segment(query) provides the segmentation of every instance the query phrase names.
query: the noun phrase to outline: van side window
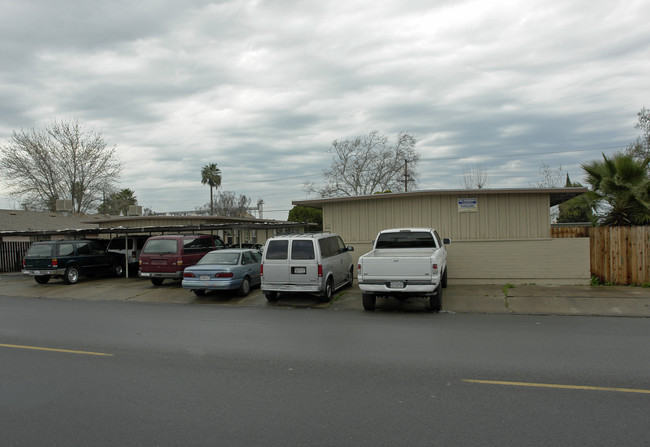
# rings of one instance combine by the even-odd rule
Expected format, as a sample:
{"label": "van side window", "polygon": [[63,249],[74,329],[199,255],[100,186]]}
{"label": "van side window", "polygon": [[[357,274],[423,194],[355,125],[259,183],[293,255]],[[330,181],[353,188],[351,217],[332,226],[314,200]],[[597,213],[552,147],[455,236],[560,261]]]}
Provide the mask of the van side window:
{"label": "van side window", "polygon": [[286,260],[288,257],[288,240],[278,240],[276,241],[270,241],[266,251],[266,259],[271,259]]}
{"label": "van side window", "polygon": [[292,243],[292,254],[291,258],[294,260],[308,260],[315,259],[314,248],[313,244],[311,240],[293,240]]}
{"label": "van side window", "polygon": [[337,253],[343,253],[341,252],[345,251],[346,247],[340,236],[336,236],[335,238],[337,245],[338,243],[338,248]]}
{"label": "van side window", "polygon": [[321,256],[324,258],[330,257],[336,255],[338,252],[338,244],[334,237],[326,237],[328,238],[319,239],[319,244],[321,252]]}

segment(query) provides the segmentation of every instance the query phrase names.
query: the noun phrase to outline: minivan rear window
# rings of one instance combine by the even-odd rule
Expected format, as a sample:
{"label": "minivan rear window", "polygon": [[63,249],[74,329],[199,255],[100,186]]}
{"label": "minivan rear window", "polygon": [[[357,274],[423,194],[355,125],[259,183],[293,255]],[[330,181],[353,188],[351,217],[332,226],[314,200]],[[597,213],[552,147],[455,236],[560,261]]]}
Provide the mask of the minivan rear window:
{"label": "minivan rear window", "polygon": [[315,259],[314,248],[313,242],[310,240],[293,240],[291,253],[292,251],[291,259],[296,260],[308,260]]}
{"label": "minivan rear window", "polygon": [[156,253],[154,254],[170,253],[172,254],[177,253],[177,239],[149,239],[143,250],[143,253],[149,253],[147,254]]}
{"label": "minivan rear window", "polygon": [[266,254],[265,255],[266,259],[271,259],[286,260],[288,256],[288,240],[278,240],[276,241],[270,241],[266,250]]}

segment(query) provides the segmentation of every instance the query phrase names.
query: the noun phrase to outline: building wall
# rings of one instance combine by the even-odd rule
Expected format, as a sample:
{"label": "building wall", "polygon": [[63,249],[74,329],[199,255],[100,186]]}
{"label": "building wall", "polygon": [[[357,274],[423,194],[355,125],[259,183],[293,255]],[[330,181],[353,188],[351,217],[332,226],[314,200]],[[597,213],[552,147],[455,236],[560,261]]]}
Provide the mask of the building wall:
{"label": "building wall", "polygon": [[[460,194],[441,195],[422,195],[407,197],[343,201],[323,204],[324,230],[340,234],[346,243],[355,247],[353,254],[356,259],[371,249],[373,240],[381,229],[404,227],[428,227],[437,229],[441,236],[451,238],[453,243],[448,246],[448,277],[451,284],[522,284],[526,283],[545,284],[590,284],[589,239],[551,239],[550,234],[550,203],[548,194],[519,194],[496,194],[473,197]],[[459,198],[477,198],[476,212],[459,212],[458,203]]]}
{"label": "building wall", "polygon": [[[411,197],[359,200],[328,203],[323,204],[323,230],[340,233],[346,242],[355,243],[372,241],[380,230],[389,228],[408,227],[429,227],[436,228],[442,237],[449,237],[455,240],[490,240],[544,238],[550,238],[550,208],[548,195],[540,194],[501,194],[472,196],[452,195],[420,195]],[[458,198],[477,198],[477,207],[475,212],[458,212]]]}

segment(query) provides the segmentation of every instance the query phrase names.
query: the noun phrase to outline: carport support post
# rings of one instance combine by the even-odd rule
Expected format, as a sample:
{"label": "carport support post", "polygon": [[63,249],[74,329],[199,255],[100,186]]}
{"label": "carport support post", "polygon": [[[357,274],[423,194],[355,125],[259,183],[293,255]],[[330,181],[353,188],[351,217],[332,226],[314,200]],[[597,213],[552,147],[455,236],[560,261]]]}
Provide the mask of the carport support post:
{"label": "carport support post", "polygon": [[128,233],[125,233],[125,278],[129,279],[129,272],[128,253]]}

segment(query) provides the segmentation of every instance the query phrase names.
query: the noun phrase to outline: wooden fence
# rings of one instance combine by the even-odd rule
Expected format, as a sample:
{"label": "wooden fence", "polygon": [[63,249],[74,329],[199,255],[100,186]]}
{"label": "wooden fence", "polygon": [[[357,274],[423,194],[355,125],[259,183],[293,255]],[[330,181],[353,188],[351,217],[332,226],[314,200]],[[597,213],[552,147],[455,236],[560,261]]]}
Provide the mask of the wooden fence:
{"label": "wooden fence", "polygon": [[31,243],[32,242],[14,242],[0,241],[0,272],[19,272],[22,267],[22,260]]}
{"label": "wooden fence", "polygon": [[633,227],[556,227],[551,229],[552,237],[590,237],[590,256],[591,274],[604,282],[620,285],[643,284],[650,283],[650,226]]}

